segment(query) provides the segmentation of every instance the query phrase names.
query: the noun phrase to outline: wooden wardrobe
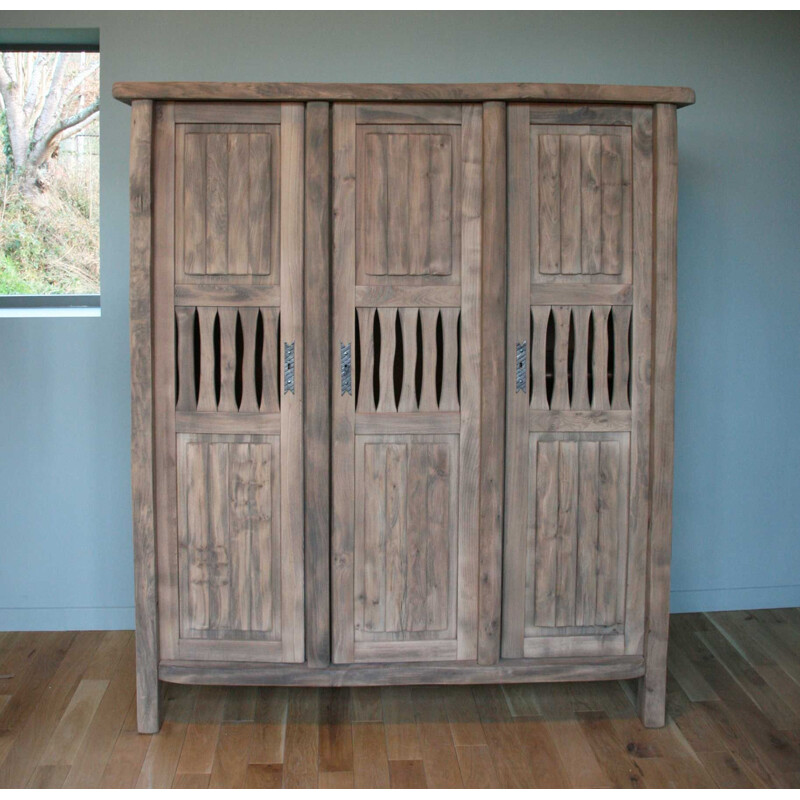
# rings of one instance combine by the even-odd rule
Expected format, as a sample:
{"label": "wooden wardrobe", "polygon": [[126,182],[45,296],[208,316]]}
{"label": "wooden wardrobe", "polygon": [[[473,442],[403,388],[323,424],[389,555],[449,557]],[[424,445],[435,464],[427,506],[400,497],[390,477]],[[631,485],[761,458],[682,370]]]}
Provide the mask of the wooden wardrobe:
{"label": "wooden wardrobe", "polygon": [[681,88],[526,84],[426,85],[116,83],[114,97],[132,104],[131,241],[132,454],[139,729],[149,733],[159,728],[159,688],[163,682],[330,686],[419,683],[479,683],[639,678],[641,715],[648,727],[664,724],[672,494],[677,178],[676,108],[694,102],[693,91]]}

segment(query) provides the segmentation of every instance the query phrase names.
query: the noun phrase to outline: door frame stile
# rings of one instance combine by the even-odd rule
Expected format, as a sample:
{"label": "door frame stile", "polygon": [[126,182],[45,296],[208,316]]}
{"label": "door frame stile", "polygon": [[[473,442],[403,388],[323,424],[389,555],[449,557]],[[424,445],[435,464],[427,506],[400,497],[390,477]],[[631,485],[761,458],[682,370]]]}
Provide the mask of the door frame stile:
{"label": "door frame stile", "polygon": [[[285,354],[282,361],[280,388],[281,398],[281,562],[289,568],[282,570],[281,601],[283,657],[286,662],[302,662],[304,658],[304,532],[303,398],[305,393],[303,328],[304,186],[305,106],[301,103],[283,103],[281,107],[280,235],[281,339],[280,353],[284,355],[287,345],[294,348],[294,377],[292,388],[286,374],[288,368]],[[286,581],[287,571],[291,576],[291,582]]]}
{"label": "door frame stile", "polygon": [[335,349],[328,335],[331,320],[330,305],[330,104],[326,102],[311,102],[306,105],[305,145],[304,318],[303,322],[305,357],[304,386],[315,388],[305,394],[304,435],[305,506],[306,656],[310,668],[322,668],[331,661],[330,630],[330,479],[331,434],[330,373]]}
{"label": "door frame stile", "polygon": [[138,728],[141,733],[156,733],[160,727],[158,666],[159,658],[159,640],[158,593],[153,464],[154,436],[152,347],[153,197],[153,138],[154,104],[153,100],[135,100],[132,105],[130,153],[130,296],[132,491],[136,629],[136,688]]}
{"label": "door frame stile", "polygon": [[174,102],[156,103],[154,125],[154,212],[153,305],[153,355],[155,506],[157,538],[160,658],[167,659],[179,656],[177,467],[175,418],[175,402],[174,271],[175,143]]}
{"label": "door frame stile", "polygon": [[526,540],[528,525],[528,504],[512,500],[527,494],[530,428],[529,384],[531,344],[529,340],[531,287],[530,270],[531,259],[530,202],[530,105],[514,103],[508,105],[508,229],[509,249],[507,315],[507,353],[514,353],[517,343],[526,341],[525,391],[517,391],[514,371],[508,370],[506,380],[506,420],[505,437],[506,471],[505,477],[504,574],[502,617],[502,658],[523,658],[524,604],[518,600],[525,595]]}
{"label": "door frame stile", "polygon": [[[341,394],[336,387],[337,368],[331,371],[332,427],[332,508],[331,531],[333,556],[331,560],[332,600],[332,660],[336,663],[353,663],[355,654],[354,621],[354,564],[353,559],[355,520],[354,516],[355,456],[354,438],[355,426],[355,386],[351,394]],[[355,106],[350,104],[333,104],[333,239],[332,258],[333,332],[331,345],[335,354],[340,342],[355,347],[354,314],[348,312],[355,307]]]}
{"label": "door frame stile", "polygon": [[645,648],[645,674],[639,683],[639,705],[643,723],[648,727],[662,727],[665,719],[667,641],[669,624],[670,562],[672,531],[672,511],[674,444],[674,400],[677,305],[676,285],[677,275],[677,218],[678,162],[676,105],[657,103],[654,107],[654,232],[655,238],[653,272],[653,387],[651,409],[651,516],[647,563],[647,590]]}
{"label": "door frame stile", "polygon": [[629,503],[629,550],[625,612],[625,653],[643,653],[645,618],[647,541],[649,536],[651,471],[650,462],[650,416],[652,385],[653,298],[653,115],[650,107],[635,107],[632,116],[632,160],[633,206],[632,226],[633,242],[632,260],[633,274],[632,343],[630,368],[631,384],[630,494]]}
{"label": "door frame stile", "polygon": [[497,663],[500,657],[502,573],[502,549],[504,505],[505,354],[506,266],[506,106],[504,102],[491,101],[483,104],[483,177],[481,296],[481,352],[480,521],[478,664],[485,665]]}

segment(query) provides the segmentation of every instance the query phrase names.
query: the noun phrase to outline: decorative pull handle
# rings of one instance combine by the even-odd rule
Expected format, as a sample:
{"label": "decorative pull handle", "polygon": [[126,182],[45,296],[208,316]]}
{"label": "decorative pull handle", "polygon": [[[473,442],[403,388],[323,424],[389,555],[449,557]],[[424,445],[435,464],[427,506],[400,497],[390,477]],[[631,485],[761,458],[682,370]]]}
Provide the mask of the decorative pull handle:
{"label": "decorative pull handle", "polygon": [[295,394],[295,342],[284,342],[284,394],[290,393]]}
{"label": "decorative pull handle", "polygon": [[340,365],[341,387],[341,395],[352,395],[352,382],[351,359],[351,344],[340,342]]}
{"label": "decorative pull handle", "polygon": [[516,343],[516,393],[520,392],[527,393],[527,339]]}

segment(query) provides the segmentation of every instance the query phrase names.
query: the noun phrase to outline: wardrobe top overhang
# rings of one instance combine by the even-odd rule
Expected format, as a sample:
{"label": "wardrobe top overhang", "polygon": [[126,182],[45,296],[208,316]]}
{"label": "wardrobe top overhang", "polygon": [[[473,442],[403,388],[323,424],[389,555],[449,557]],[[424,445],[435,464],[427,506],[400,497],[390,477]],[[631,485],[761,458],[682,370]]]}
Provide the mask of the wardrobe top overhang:
{"label": "wardrobe top overhang", "polygon": [[579,84],[511,83],[431,84],[304,83],[200,82],[120,82],[113,85],[113,97],[129,104],[136,100],[213,101],[380,102],[510,102],[637,104],[673,104],[679,108],[696,102],[693,89],[682,87]]}

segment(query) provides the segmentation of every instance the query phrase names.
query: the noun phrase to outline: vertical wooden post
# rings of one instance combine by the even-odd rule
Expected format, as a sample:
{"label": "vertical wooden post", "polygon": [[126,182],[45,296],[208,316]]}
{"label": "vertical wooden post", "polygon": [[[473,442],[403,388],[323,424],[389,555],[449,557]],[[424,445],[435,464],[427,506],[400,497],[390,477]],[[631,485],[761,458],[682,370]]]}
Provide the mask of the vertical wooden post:
{"label": "vertical wooden post", "polygon": [[481,423],[480,446],[480,520],[478,664],[492,664],[498,662],[500,651],[500,633],[504,483],[505,356],[506,258],[506,110],[504,102],[488,102],[484,104],[483,125],[483,224],[481,302]]}
{"label": "vertical wooden post", "polygon": [[305,239],[304,302],[305,386],[315,388],[305,394],[304,436],[305,460],[306,657],[310,667],[318,668],[330,664],[330,607],[329,584],[330,498],[330,366],[334,358],[330,333],[330,105],[324,102],[311,102],[306,105],[305,188]]}
{"label": "vertical wooden post", "polygon": [[136,99],[132,104],[132,118],[130,160],[130,327],[131,353],[131,455],[135,585],[137,694],[138,729],[142,733],[155,733],[159,730],[158,635],[156,544],[154,517],[151,293],[152,267],[152,165],[153,101]]}
{"label": "vertical wooden post", "polygon": [[655,246],[654,250],[653,365],[651,471],[651,518],[647,564],[647,599],[645,653],[645,675],[640,679],[639,694],[640,713],[645,727],[661,727],[665,720],[666,665],[669,618],[669,602],[674,446],[674,396],[676,329],[677,227],[677,131],[676,106],[669,104],[655,104],[654,112],[655,207],[654,212]]}
{"label": "vertical wooden post", "polygon": [[[530,409],[528,389],[529,371],[526,363],[524,392],[516,391],[516,371],[506,374],[505,468],[505,496],[503,564],[502,653],[503,658],[523,658],[528,519],[528,465],[530,449]],[[526,341],[527,353],[531,353],[529,337],[531,310],[531,122],[531,113],[529,104],[511,103],[508,107],[508,221],[509,225],[508,250],[507,352],[516,354],[517,343]]]}

